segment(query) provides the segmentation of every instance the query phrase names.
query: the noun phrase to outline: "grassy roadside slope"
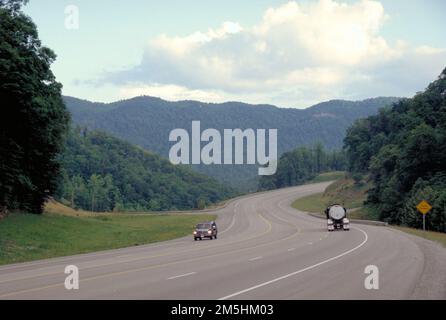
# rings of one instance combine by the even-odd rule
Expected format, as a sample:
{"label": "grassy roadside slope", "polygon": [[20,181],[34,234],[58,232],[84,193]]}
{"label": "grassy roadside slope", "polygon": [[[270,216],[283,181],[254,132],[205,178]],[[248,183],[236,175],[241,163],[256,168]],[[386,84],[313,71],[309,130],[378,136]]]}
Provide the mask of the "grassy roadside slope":
{"label": "grassy roadside slope", "polygon": [[97,251],[138,245],[173,239],[190,234],[194,225],[198,222],[215,219],[215,215],[201,214],[194,215],[190,214],[121,214],[117,213],[105,214],[90,214],[83,212],[78,215],[63,213],[46,212],[42,215],[38,215],[15,213],[8,216],[0,221],[0,264],[6,264]]}
{"label": "grassy roadside slope", "polygon": [[325,182],[339,180],[339,179],[344,178],[346,173],[343,171],[333,171],[331,172],[321,173],[314,178],[307,182],[307,184]]}
{"label": "grassy roadside slope", "polygon": [[367,184],[362,182],[357,184],[352,179],[346,178],[345,173],[341,172],[336,172],[334,173],[326,173],[315,178],[313,181],[318,182],[336,180],[330,185],[329,185],[323,193],[316,194],[301,198],[293,202],[292,207],[304,211],[318,213],[322,213],[328,205],[335,203],[340,203],[350,210],[349,217],[356,219],[378,220],[377,214],[367,207],[363,207],[363,203],[366,198],[366,192],[370,186]]}
{"label": "grassy roadside slope", "polygon": [[446,234],[444,233],[437,232],[431,231],[425,231],[417,229],[405,227],[397,226],[392,226],[392,228],[420,237],[429,240],[440,243],[442,246],[446,248]]}
{"label": "grassy roadside slope", "polygon": [[[324,177],[316,177],[313,181],[318,182],[336,180],[330,185],[329,185],[323,193],[315,194],[295,200],[292,204],[293,208],[303,211],[322,214],[326,207],[332,203],[343,203],[349,209],[354,209],[348,215],[351,219],[370,220],[378,220],[378,213],[368,207],[363,206],[363,202],[366,198],[366,193],[370,185],[363,183],[355,184],[353,180],[345,177],[345,175],[339,176],[339,174],[326,173]],[[446,234],[437,232],[425,231],[417,229],[399,226],[391,226],[392,228],[439,243],[446,248]],[[338,177],[335,179],[324,180],[328,177]]]}

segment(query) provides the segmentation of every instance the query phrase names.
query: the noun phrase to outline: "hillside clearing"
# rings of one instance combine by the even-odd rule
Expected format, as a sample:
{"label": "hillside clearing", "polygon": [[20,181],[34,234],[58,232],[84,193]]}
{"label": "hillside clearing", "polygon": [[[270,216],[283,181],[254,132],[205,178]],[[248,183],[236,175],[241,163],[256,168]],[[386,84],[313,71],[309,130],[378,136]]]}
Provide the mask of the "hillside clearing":
{"label": "hillside clearing", "polygon": [[367,191],[370,186],[363,182],[354,183],[354,180],[346,177],[344,172],[331,172],[327,173],[321,174],[311,181],[312,183],[336,180],[328,186],[324,192],[297,199],[292,203],[292,207],[296,209],[308,212],[323,213],[327,206],[331,204],[338,203],[343,204],[346,208],[350,210],[349,215],[352,219],[358,219],[377,220],[377,214],[371,209],[367,207],[363,207],[363,203],[366,198]]}

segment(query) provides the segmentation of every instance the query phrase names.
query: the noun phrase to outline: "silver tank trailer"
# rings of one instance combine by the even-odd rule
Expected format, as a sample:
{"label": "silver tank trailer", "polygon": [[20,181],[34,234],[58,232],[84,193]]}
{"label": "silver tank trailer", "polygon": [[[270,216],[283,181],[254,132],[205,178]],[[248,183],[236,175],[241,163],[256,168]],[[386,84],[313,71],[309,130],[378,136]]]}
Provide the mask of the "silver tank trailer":
{"label": "silver tank trailer", "polygon": [[327,227],[328,231],[333,231],[339,229],[341,229],[347,231],[350,229],[349,226],[349,220],[347,217],[347,210],[342,205],[336,204],[334,204],[326,208],[325,212],[327,219]]}

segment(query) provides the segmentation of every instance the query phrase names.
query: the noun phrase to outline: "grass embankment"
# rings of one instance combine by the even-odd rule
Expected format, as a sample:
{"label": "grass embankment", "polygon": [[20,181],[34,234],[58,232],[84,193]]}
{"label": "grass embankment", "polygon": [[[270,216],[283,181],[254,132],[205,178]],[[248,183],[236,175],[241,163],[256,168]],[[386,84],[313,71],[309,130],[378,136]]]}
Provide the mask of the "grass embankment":
{"label": "grass embankment", "polygon": [[335,182],[328,186],[323,193],[316,194],[301,198],[293,202],[292,207],[304,211],[318,213],[322,214],[327,206],[334,203],[340,203],[350,210],[349,217],[353,219],[358,219],[377,220],[377,215],[374,211],[367,207],[363,207],[363,203],[366,198],[366,192],[371,186],[363,182],[355,183],[353,179],[347,178],[343,172],[335,172],[322,174],[312,180],[318,182],[336,180]]}
{"label": "grass embankment", "polygon": [[[349,209],[354,209],[347,214],[351,219],[374,220],[378,220],[378,214],[375,210],[362,205],[366,197],[366,192],[371,186],[363,182],[359,184],[355,184],[353,180],[346,177],[345,174],[340,175],[337,173],[325,173],[323,178],[319,176],[311,181],[318,182],[336,180],[333,184],[329,185],[323,193],[316,194],[301,198],[296,200],[292,203],[292,207],[302,211],[318,213],[323,217],[323,212],[328,205],[334,203],[343,203]],[[437,232],[425,231],[417,229],[398,226],[391,226],[392,228],[439,243],[446,247],[446,234]],[[336,179],[327,179],[327,177],[333,177]]]}
{"label": "grass embankment", "polygon": [[308,184],[315,183],[332,181],[340,179],[344,177],[346,173],[343,171],[335,171],[331,172],[321,173],[311,180],[306,183]]}
{"label": "grass embankment", "polygon": [[423,230],[406,227],[396,226],[391,226],[394,228],[401,231],[420,237],[436,242],[440,243],[442,246],[446,248],[446,233],[435,232],[431,231],[423,231]]}
{"label": "grass embankment", "polygon": [[[97,214],[84,211],[77,212],[76,210],[52,203],[43,215],[38,215],[15,213],[8,216],[0,221],[0,264],[6,264],[96,251],[144,244],[173,239],[190,234],[194,225],[202,221],[215,219],[215,215],[167,214],[135,214],[109,213]],[[55,213],[58,207],[62,212]]]}

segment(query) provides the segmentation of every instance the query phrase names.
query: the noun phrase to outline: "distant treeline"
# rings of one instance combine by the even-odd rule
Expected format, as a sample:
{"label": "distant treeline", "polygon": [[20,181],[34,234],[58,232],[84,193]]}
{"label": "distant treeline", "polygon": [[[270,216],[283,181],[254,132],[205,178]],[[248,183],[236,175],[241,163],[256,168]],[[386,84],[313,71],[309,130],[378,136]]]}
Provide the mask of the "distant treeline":
{"label": "distant treeline", "polygon": [[183,166],[174,166],[168,160],[102,132],[87,130],[78,127],[70,132],[66,140],[65,149],[60,158],[62,172],[58,189],[55,196],[60,201],[75,208],[79,208],[92,211],[137,210],[167,210],[201,208],[234,195],[234,191],[211,178]]}
{"label": "distant treeline", "polygon": [[307,147],[303,146],[285,153],[280,157],[276,174],[271,176],[262,176],[259,183],[259,190],[268,190],[285,187],[299,185],[313,178],[320,173],[330,171],[340,171],[346,169],[346,157],[343,151],[326,151],[322,144],[318,143],[313,147]]}
{"label": "distant treeline", "polygon": [[384,108],[378,114],[356,122],[348,131],[345,141],[345,146],[348,157],[350,171],[370,176],[374,186],[369,192],[367,203],[379,210],[381,220],[420,228],[422,216],[416,209],[416,205],[422,200],[428,201],[434,207],[427,217],[427,227],[431,230],[446,232],[446,68],[437,80],[429,85],[425,91],[418,94],[412,99],[406,99],[394,104],[391,108]]}

